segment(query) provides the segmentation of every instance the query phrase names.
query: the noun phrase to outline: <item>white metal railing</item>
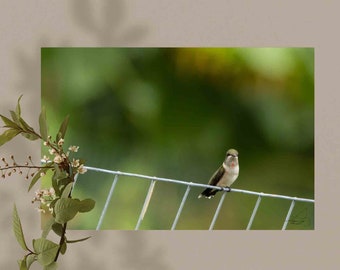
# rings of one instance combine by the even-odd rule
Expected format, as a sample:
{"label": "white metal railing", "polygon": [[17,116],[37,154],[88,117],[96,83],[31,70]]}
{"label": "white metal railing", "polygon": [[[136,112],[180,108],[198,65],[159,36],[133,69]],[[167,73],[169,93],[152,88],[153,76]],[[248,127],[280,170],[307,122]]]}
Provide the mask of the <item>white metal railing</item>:
{"label": "white metal railing", "polygon": [[[90,171],[106,173],[114,176],[114,178],[96,227],[96,230],[100,230],[110,202],[116,185],[120,176],[125,176],[134,177],[142,179],[147,179],[151,180],[149,188],[141,211],[136,225],[135,230],[139,229],[149,205],[153,192],[154,186],[157,181],[165,182],[183,185],[187,186],[186,190],[184,194],[171,228],[171,230],[175,230],[178,221],[181,214],[189,193],[192,187],[196,187],[209,188],[254,195],[258,197],[250,218],[246,229],[250,230],[260,204],[263,197],[279,198],[291,201],[289,209],[281,230],[285,230],[288,224],[296,202],[316,203],[313,199],[301,198],[282,195],[272,194],[232,188],[233,189],[224,188],[197,183],[178,180],[138,174],[104,169],[86,166],[84,167]],[[213,230],[215,224],[227,192],[223,192],[209,227],[209,230]]]}

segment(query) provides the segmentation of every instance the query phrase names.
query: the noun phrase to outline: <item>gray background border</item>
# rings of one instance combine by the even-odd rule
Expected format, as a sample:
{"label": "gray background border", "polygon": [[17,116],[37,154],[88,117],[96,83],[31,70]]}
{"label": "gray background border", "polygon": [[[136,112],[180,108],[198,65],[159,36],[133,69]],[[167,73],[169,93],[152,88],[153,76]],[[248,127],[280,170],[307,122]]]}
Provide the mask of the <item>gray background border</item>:
{"label": "gray background border", "polygon": [[[116,46],[208,46],[231,47],[235,46],[270,47],[302,46],[315,47],[315,188],[316,192],[315,231],[218,231],[213,233],[204,231],[147,231],[143,232],[103,231],[98,233],[90,231],[71,231],[69,238],[93,235],[92,239],[87,242],[70,247],[66,255],[61,258],[60,269],[222,269],[230,267],[236,269],[332,269],[340,263],[337,244],[339,220],[335,205],[339,205],[338,192],[339,188],[338,171],[340,129],[337,124],[339,113],[339,95],[334,88],[338,85],[339,69],[338,53],[339,43],[336,27],[339,23],[336,1],[221,1],[184,0],[180,1],[156,0],[111,0],[97,0],[21,1],[2,0],[0,22],[0,113],[4,114],[13,107],[18,96],[23,92],[24,96],[22,101],[23,113],[30,123],[36,123],[40,108],[40,47],[49,46],[105,46],[109,47]],[[30,204],[32,194],[26,194],[27,187],[19,176],[0,180],[1,217],[0,222],[0,269],[16,269],[16,259],[23,255],[14,238],[11,226],[12,207],[15,201],[21,216],[27,238],[38,237],[39,220]],[[31,145],[20,138],[0,149],[0,157],[15,154],[18,160],[24,160],[27,153],[39,160],[39,144]]]}

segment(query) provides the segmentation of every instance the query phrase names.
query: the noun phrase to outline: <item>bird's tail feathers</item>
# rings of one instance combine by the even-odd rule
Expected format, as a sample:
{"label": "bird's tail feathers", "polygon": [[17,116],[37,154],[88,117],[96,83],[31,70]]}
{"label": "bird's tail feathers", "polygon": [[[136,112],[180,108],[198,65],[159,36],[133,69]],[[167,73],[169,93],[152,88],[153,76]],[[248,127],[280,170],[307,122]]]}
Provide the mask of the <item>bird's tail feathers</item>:
{"label": "bird's tail feathers", "polygon": [[208,189],[206,189],[197,197],[200,198],[203,196],[205,196],[205,197],[210,199],[211,198],[219,191],[216,189],[206,188]]}

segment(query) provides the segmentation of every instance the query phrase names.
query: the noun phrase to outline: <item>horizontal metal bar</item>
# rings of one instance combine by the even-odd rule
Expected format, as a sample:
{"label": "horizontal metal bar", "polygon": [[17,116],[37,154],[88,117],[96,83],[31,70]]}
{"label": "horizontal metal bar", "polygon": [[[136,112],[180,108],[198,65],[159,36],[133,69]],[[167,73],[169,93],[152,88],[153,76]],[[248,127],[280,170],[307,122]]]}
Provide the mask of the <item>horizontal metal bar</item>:
{"label": "horizontal metal bar", "polygon": [[[229,190],[225,188],[203,184],[183,181],[179,180],[164,178],[157,177],[125,172],[108,170],[106,169],[96,168],[94,167],[84,166],[87,170],[101,172],[116,175],[120,175],[134,177],[160,181],[180,184],[192,186],[205,188],[209,188],[221,190]],[[265,193],[246,190],[237,189],[231,188],[230,192],[236,192],[253,195],[256,195],[264,197],[280,198],[283,199],[299,201],[306,202],[314,203],[315,201],[312,199],[303,198],[287,196],[284,195],[272,194]]]}
{"label": "horizontal metal bar", "polygon": [[299,201],[308,202],[314,203],[315,201],[312,199],[302,198],[287,196],[283,195],[271,194],[259,192],[249,191],[247,190],[235,189],[234,188],[230,190],[233,192],[236,192],[248,194],[255,195],[260,195],[263,197],[268,197],[279,198],[283,199]]}

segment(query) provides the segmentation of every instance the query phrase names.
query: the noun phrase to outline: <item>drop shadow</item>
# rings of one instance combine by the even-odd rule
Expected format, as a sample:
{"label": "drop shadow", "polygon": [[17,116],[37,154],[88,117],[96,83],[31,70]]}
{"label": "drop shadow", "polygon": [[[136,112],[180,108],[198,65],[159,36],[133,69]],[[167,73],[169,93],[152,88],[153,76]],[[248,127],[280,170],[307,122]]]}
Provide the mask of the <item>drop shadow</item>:
{"label": "drop shadow", "polygon": [[125,20],[127,12],[124,1],[120,0],[113,1],[109,0],[102,1],[99,13],[97,17],[94,11],[95,4],[88,0],[77,0],[71,2],[71,11],[73,15],[74,21],[78,26],[97,40],[99,45],[104,46],[112,46],[112,43],[134,45],[132,44],[142,40],[148,32],[146,26],[142,24],[126,25]]}

